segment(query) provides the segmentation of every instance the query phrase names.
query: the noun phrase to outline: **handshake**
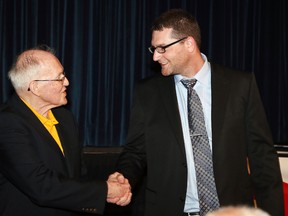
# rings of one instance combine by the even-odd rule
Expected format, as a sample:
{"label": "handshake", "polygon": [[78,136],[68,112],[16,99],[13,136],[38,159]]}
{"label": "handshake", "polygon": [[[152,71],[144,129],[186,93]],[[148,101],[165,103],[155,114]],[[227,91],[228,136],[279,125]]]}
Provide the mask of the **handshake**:
{"label": "handshake", "polygon": [[115,172],[108,177],[107,184],[108,188],[107,201],[109,203],[113,203],[121,206],[125,206],[129,204],[131,200],[132,196],[131,188],[129,183],[128,179],[124,178],[124,177],[121,173]]}

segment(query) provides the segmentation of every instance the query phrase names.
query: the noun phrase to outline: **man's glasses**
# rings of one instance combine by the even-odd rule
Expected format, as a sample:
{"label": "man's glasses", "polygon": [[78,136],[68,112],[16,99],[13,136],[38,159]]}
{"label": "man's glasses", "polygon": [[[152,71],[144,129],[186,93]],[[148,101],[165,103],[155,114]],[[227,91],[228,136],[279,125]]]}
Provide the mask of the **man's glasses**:
{"label": "man's glasses", "polygon": [[[49,79],[37,80],[32,80],[35,81],[45,81],[43,82],[48,81],[58,81],[63,83],[66,77],[65,72],[63,72],[60,76],[60,78],[53,79]],[[30,91],[30,87],[28,87],[27,91]]]}
{"label": "man's glasses", "polygon": [[182,38],[174,42],[164,46],[160,46],[154,47],[152,46],[147,49],[150,51],[153,55],[155,51],[155,49],[158,53],[162,54],[166,52],[166,48],[167,48],[187,38],[188,37],[183,37],[185,38]]}

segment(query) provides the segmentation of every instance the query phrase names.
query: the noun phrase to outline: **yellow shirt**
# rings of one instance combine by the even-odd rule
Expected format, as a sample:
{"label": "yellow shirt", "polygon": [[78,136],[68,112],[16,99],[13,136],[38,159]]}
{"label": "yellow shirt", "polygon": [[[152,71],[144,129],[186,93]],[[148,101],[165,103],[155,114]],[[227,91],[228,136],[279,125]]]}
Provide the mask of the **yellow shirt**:
{"label": "yellow shirt", "polygon": [[38,113],[34,108],[30,106],[27,102],[22,99],[22,100],[36,116],[45,127],[54,139],[58,145],[64,156],[64,151],[55,125],[59,123],[54,116],[51,110],[48,111],[48,118],[46,118]]}

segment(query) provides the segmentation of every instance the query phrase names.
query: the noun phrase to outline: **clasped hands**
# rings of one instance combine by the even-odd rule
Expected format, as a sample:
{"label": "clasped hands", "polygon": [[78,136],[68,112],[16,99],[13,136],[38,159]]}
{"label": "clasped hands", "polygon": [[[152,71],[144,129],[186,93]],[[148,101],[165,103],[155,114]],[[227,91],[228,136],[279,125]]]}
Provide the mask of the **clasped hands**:
{"label": "clasped hands", "polygon": [[121,173],[115,172],[109,176],[107,181],[108,191],[107,198],[107,202],[116,204],[122,206],[128,205],[130,203],[132,196],[131,188],[129,182]]}

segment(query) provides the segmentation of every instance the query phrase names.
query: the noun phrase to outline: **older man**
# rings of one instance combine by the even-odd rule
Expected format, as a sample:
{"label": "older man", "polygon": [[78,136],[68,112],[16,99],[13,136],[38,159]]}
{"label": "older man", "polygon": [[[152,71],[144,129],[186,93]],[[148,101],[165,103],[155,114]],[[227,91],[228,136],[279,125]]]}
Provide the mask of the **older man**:
{"label": "older man", "polygon": [[69,82],[65,75],[63,67],[50,49],[43,49],[38,47],[25,51],[19,55],[8,75],[16,92],[7,103],[1,106],[0,113],[0,215],[47,216],[58,216],[71,215],[75,212],[84,212],[102,214],[104,210],[106,201],[123,205],[129,203],[131,196],[130,188],[127,180],[123,179],[124,183],[93,181],[84,183],[78,180],[81,174],[80,157],[80,148],[76,123],[71,113],[61,106],[67,104],[66,91]]}

